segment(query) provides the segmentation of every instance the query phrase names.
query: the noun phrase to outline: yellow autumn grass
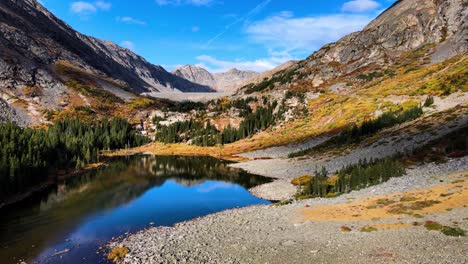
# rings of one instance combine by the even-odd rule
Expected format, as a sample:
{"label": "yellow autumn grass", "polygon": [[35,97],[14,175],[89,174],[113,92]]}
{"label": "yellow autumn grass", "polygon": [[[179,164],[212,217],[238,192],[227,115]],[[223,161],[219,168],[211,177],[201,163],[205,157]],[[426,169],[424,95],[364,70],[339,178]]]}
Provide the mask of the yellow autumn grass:
{"label": "yellow autumn grass", "polygon": [[[451,174],[446,178],[456,179],[450,183],[439,185],[433,187],[388,195],[362,199],[355,202],[335,205],[319,206],[302,209],[299,212],[300,216],[298,222],[311,221],[337,221],[341,222],[354,221],[370,221],[378,219],[397,218],[403,215],[427,215],[445,212],[452,209],[466,207],[468,204],[468,182],[466,173]],[[407,199],[411,197],[415,199]]]}

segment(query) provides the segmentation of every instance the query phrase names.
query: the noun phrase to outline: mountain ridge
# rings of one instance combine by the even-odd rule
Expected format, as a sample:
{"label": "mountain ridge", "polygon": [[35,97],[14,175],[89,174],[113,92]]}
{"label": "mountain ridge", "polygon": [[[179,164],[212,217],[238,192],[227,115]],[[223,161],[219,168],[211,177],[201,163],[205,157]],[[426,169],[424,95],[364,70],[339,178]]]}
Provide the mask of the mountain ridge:
{"label": "mountain ridge", "polygon": [[52,70],[54,63],[61,59],[69,61],[86,71],[100,75],[106,76],[121,82],[122,86],[130,88],[137,93],[150,92],[169,91],[175,88],[182,91],[194,92],[199,91],[208,92],[212,90],[207,87],[192,83],[171,74],[159,66],[150,63],[140,56],[111,42],[102,40],[79,33],[48,11],[39,3],[35,0],[20,1],[10,0],[0,2],[0,29],[3,35],[0,42],[2,48],[1,57],[1,65],[3,69],[17,68],[16,72],[21,73],[23,79],[9,80],[5,74],[1,75],[2,84],[10,88],[15,88],[7,83],[16,82],[20,84],[34,85],[35,75],[38,70],[42,70],[58,83]]}
{"label": "mountain ridge", "polygon": [[215,89],[218,91],[233,93],[240,87],[248,80],[259,74],[259,73],[252,71],[246,71],[233,68],[225,72],[216,73],[212,73],[202,67],[194,65],[185,65],[179,67],[172,72],[175,75],[193,82],[198,83],[202,85],[206,85]]}
{"label": "mountain ridge", "polygon": [[428,64],[445,60],[468,50],[468,27],[466,23],[468,19],[468,10],[463,8],[464,4],[462,0],[455,0],[445,1],[435,0],[413,1],[403,0],[397,2],[371,22],[362,30],[345,36],[333,43],[327,44],[305,59],[298,62],[290,67],[275,74],[263,83],[244,86],[241,91],[264,91],[270,89],[285,89],[292,86],[302,86],[305,90],[328,89],[334,80],[350,77],[384,67],[385,68],[398,62],[406,53],[421,48],[427,49],[427,53],[431,55],[428,59]]}

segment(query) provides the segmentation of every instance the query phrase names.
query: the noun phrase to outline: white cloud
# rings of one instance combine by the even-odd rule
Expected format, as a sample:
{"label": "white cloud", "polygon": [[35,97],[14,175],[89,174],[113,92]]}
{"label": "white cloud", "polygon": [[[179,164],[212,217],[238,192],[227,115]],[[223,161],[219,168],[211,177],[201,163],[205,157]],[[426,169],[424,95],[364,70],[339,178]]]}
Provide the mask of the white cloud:
{"label": "white cloud", "polygon": [[116,17],[116,19],[117,21],[129,24],[146,25],[146,22],[135,18],[126,16],[127,17]]}
{"label": "white cloud", "polygon": [[[214,72],[222,72],[234,68],[245,70],[253,70],[258,72],[262,72],[274,68],[287,61],[300,58],[309,55],[324,45],[338,40],[347,34],[361,30],[374,18],[375,14],[349,14],[343,13],[315,16],[296,17],[291,11],[284,11],[258,21],[245,23],[251,16],[249,15],[245,16],[240,20],[244,22],[244,32],[251,41],[261,45],[268,53],[266,57],[253,60],[245,60],[241,59],[233,60],[224,60],[207,55],[197,56],[198,65]],[[211,43],[219,37],[218,34],[204,46],[209,47]],[[265,0],[260,7],[255,8],[259,10],[270,2]],[[226,30],[219,34],[224,34]]]}
{"label": "white cloud", "polygon": [[203,6],[211,4],[214,0],[156,0],[156,2],[157,4],[162,6],[165,5],[182,5],[182,4],[199,6]]}
{"label": "white cloud", "polygon": [[79,15],[86,16],[91,15],[97,13],[98,10],[109,10],[111,7],[111,3],[102,1],[97,1],[93,3],[90,2],[78,1],[76,2],[71,3],[70,8],[71,12],[72,12]]}
{"label": "white cloud", "polygon": [[353,0],[345,3],[343,5],[341,10],[344,12],[351,12],[356,13],[367,12],[372,11],[381,6],[378,2],[371,0]]}
{"label": "white cloud", "polygon": [[133,42],[126,40],[121,42],[121,46],[128,49],[132,51],[135,51],[135,44]]}
{"label": "white cloud", "polygon": [[208,193],[218,189],[237,189],[239,188],[238,185],[232,184],[233,183],[219,182],[215,182],[210,184],[205,184],[197,186],[195,190],[200,193]]}
{"label": "white cloud", "polygon": [[373,19],[372,17],[363,15],[336,14],[320,16],[298,17],[294,17],[291,12],[283,12],[279,14],[253,23],[245,29],[249,38],[255,42],[263,45],[270,50],[291,52],[303,54],[309,54],[326,44],[337,40],[347,34],[360,30]]}
{"label": "white cloud", "polygon": [[97,12],[97,8],[92,4],[87,2],[77,1],[79,2],[73,2],[70,7],[70,9],[73,13],[87,15],[92,14]]}
{"label": "white cloud", "polygon": [[199,62],[196,66],[202,67],[206,69],[211,72],[225,72],[233,68],[236,68],[242,70],[250,70],[258,72],[263,72],[272,69],[285,62],[292,59],[289,55],[285,56],[273,56],[269,58],[264,58],[251,61],[241,59],[233,61],[222,60],[206,55],[201,55],[196,58]]}
{"label": "white cloud", "polygon": [[96,1],[95,4],[96,7],[102,10],[109,10],[111,8],[112,4],[110,2],[100,1]]}

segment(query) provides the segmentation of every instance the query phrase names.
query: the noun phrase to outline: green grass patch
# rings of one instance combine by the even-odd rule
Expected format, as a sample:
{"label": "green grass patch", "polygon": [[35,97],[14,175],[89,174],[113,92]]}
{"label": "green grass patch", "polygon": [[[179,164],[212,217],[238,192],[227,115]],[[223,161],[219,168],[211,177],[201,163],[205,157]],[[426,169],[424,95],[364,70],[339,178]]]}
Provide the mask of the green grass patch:
{"label": "green grass patch", "polygon": [[441,231],[444,234],[448,236],[452,236],[457,237],[466,236],[466,232],[462,229],[457,227],[452,227],[444,226]]}
{"label": "green grass patch", "polygon": [[380,205],[389,205],[395,203],[395,201],[387,199],[379,199],[378,201],[377,199],[377,204]]}
{"label": "green grass patch", "polygon": [[359,230],[362,232],[373,232],[379,230],[374,227],[364,227]]}
{"label": "green grass patch", "polygon": [[281,206],[285,205],[290,204],[293,202],[293,199],[284,199],[286,200],[282,200],[273,204],[272,206],[278,207],[276,206]]}
{"label": "green grass patch", "polygon": [[417,198],[409,196],[405,196],[401,198],[400,201],[401,202],[412,202],[417,200]]}
{"label": "green grass patch", "polygon": [[426,221],[424,225],[424,226],[427,230],[434,231],[439,231],[443,229],[444,227],[444,226],[437,222],[431,221]]}

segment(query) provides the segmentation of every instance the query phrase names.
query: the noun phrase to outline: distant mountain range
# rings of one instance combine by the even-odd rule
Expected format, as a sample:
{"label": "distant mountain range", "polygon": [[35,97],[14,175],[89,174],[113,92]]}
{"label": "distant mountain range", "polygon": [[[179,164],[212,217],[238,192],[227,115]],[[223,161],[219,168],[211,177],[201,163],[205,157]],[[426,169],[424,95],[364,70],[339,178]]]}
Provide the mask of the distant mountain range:
{"label": "distant mountain range", "polygon": [[180,67],[173,71],[173,74],[180,77],[188,80],[192,82],[211,87],[212,88],[220,92],[224,92],[231,93],[235,92],[238,88],[246,84],[249,80],[258,75],[258,73],[253,71],[244,71],[236,69],[235,68],[223,73],[211,73],[203,68],[191,65],[187,65]]}
{"label": "distant mountain range", "polygon": [[[190,65],[183,66],[170,73],[160,66],[154,65],[129,50],[112,43],[81,34],[49,12],[37,0],[1,0],[0,5],[0,121],[7,119],[23,124],[44,123],[49,115],[68,109],[72,112],[78,107],[86,107],[105,116],[125,113],[127,117],[143,113],[138,107],[151,105],[137,96],[173,92],[227,92],[241,96],[253,94],[259,96],[271,94],[277,96],[290,91],[309,94],[311,98],[327,92],[359,96],[359,89],[372,85],[369,81],[393,77],[415,71],[464,53],[468,50],[468,33],[466,0],[400,0],[380,15],[361,31],[350,34],[333,43],[324,46],[304,60],[288,62],[270,71],[263,73],[233,69],[224,73],[210,73],[205,69]],[[421,87],[427,80],[421,76],[417,81]],[[117,105],[129,108],[127,112],[118,109]],[[136,98],[141,101],[133,104],[127,103]],[[417,79],[412,78],[413,86]],[[467,77],[463,75],[452,79]]]}
{"label": "distant mountain range", "polygon": [[175,89],[184,92],[208,92],[213,91],[211,88],[188,81],[170,73],[160,66],[154,65],[134,53],[111,42],[101,40],[81,34],[56,17],[35,0],[1,0],[0,5],[0,86],[13,92],[19,88],[26,86],[32,87],[37,86],[45,89],[62,86],[68,78],[62,75],[64,66],[69,66],[83,74],[113,81],[113,83],[136,93],[167,92]]}

